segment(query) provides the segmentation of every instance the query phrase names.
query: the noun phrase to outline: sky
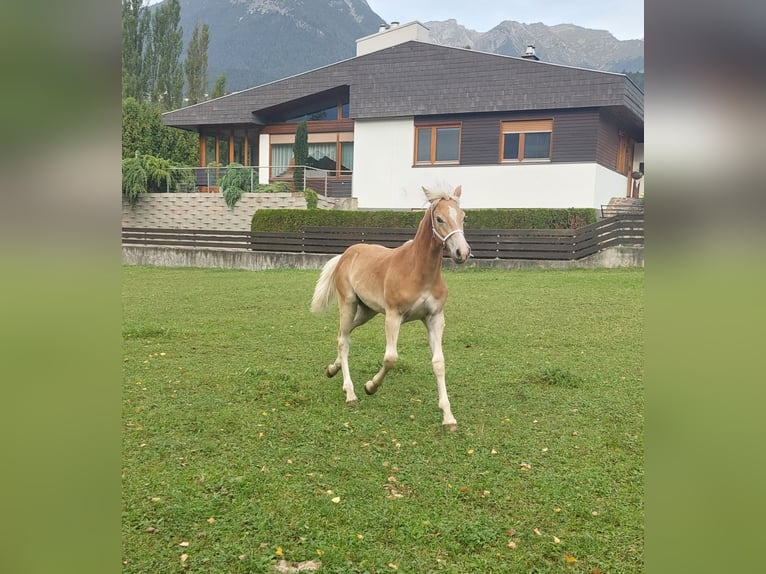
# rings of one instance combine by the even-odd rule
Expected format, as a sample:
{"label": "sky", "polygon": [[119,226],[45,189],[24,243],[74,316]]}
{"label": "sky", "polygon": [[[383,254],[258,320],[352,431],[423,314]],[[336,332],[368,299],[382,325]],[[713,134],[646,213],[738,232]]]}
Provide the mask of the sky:
{"label": "sky", "polygon": [[610,31],[619,40],[644,38],[644,0],[413,0],[367,0],[368,5],[386,22],[397,21],[403,24],[413,21],[446,20],[452,18],[465,27],[484,33],[506,19],[529,24],[541,22],[547,25],[574,24],[583,27]]}
{"label": "sky", "polygon": [[[644,0],[367,0],[368,5],[386,22],[397,21],[403,24],[416,20],[421,21],[456,19],[461,25],[479,32],[486,32],[504,20],[511,20],[528,24],[541,22],[547,25],[574,24],[582,27],[610,31],[618,40],[639,39],[644,38]],[[161,0],[148,0],[149,5]]]}

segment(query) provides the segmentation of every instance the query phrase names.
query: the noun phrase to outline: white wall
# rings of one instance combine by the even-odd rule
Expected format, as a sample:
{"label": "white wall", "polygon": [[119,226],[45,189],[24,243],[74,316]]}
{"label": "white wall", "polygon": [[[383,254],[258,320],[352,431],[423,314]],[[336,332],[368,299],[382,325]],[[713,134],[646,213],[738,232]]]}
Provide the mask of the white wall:
{"label": "white wall", "polygon": [[422,208],[426,204],[420,186],[453,188],[458,185],[463,186],[462,206],[469,208],[518,208],[537,207],[566,208],[573,207],[598,208],[612,196],[623,197],[626,192],[626,178],[594,163],[461,166],[413,167],[414,147],[414,120],[410,117],[384,120],[357,120],[355,124],[354,145],[354,170],[352,194],[358,199],[359,208],[396,209]]}
{"label": "white wall", "polygon": [[[259,166],[270,166],[271,161],[270,154],[270,136],[267,134],[260,134],[259,139]],[[259,173],[259,184],[265,185],[270,183],[270,171],[268,167],[260,167],[258,171]]]}

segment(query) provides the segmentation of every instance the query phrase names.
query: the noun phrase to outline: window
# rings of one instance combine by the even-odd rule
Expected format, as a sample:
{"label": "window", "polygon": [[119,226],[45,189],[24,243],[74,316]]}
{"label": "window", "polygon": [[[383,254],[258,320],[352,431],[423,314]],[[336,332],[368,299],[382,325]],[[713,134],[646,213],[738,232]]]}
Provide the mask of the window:
{"label": "window", "polygon": [[293,144],[271,144],[271,177],[285,177],[289,176],[289,171],[293,157]]}
{"label": "window", "polygon": [[415,164],[455,163],[459,162],[460,136],[460,126],[416,126],[416,141]]}
{"label": "window", "polygon": [[[353,142],[309,142],[308,147],[308,157],[306,161],[306,165],[326,172],[330,176],[350,175],[353,170]],[[291,173],[289,169],[293,167],[293,144],[271,144],[271,177],[289,177]],[[339,167],[337,161],[339,150],[342,164]]]}
{"label": "window", "polygon": [[289,118],[285,121],[289,122],[312,121],[329,121],[349,118],[349,106],[348,102],[340,102],[330,106],[313,110],[313,111]]}
{"label": "window", "polygon": [[505,162],[532,161],[541,161],[550,160],[550,155],[552,128],[552,120],[524,120],[522,121],[511,121],[501,122],[501,161]]}

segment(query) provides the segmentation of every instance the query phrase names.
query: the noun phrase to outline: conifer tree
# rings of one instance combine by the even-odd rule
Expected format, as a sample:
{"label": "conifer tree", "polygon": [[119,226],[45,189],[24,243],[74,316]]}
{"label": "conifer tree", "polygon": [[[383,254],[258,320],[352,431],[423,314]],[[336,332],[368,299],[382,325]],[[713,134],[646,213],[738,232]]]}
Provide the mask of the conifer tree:
{"label": "conifer tree", "polygon": [[209,43],[209,28],[207,24],[202,24],[196,23],[187,50],[187,55],[185,63],[186,80],[188,92],[188,105],[195,104],[205,100],[207,88],[208,58],[207,54]]}

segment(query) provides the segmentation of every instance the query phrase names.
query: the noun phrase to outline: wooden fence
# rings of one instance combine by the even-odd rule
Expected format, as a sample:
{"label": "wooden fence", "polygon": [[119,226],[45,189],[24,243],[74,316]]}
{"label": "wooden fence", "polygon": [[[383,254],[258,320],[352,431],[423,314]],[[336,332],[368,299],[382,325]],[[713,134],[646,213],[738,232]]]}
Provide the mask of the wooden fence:
{"label": "wooden fence", "polygon": [[[386,228],[308,227],[302,232],[267,232],[126,228],[122,228],[122,244],[127,245],[142,245],[303,253],[340,254],[351,244],[363,242],[395,247],[414,237],[415,229]],[[471,247],[473,257],[480,259],[524,259],[577,260],[615,245],[644,245],[644,215],[616,215],[578,229],[562,229],[556,230],[466,229],[465,236]]]}

